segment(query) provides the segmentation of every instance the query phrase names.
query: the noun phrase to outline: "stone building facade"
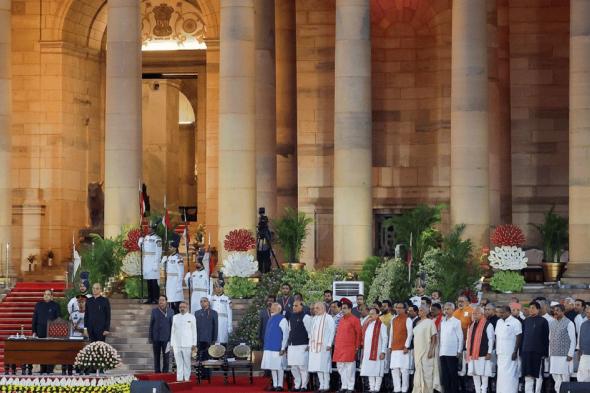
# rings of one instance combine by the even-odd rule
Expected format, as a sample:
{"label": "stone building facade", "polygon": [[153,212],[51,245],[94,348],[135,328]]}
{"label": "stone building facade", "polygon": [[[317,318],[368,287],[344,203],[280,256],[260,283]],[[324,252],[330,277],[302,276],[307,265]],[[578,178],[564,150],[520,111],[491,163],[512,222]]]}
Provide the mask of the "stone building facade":
{"label": "stone building facade", "polygon": [[[232,228],[256,226],[257,206],[265,206],[271,219],[289,205],[315,218],[302,257],[309,266],[338,265],[355,268],[380,247],[381,220],[421,203],[447,203],[443,226],[467,223],[467,234],[479,245],[486,245],[489,227],[510,221],[523,227],[532,245],[539,240],[530,223],[538,223],[551,206],[570,219],[570,272],[583,276],[590,253],[590,138],[590,27],[590,6],[586,0],[119,0],[0,0],[0,242],[11,242],[12,267],[17,273],[25,256],[53,249],[61,259],[68,258],[72,235],[89,224],[87,204],[88,183],[105,182],[105,234],[115,235],[122,225],[137,223],[137,184],[142,178],[152,192],[157,209],[166,195],[171,210],[183,205],[198,205],[199,221],[205,224],[214,244]],[[163,51],[149,45],[166,43],[198,43],[194,49]],[[178,125],[178,107],[188,101],[195,122]]]}

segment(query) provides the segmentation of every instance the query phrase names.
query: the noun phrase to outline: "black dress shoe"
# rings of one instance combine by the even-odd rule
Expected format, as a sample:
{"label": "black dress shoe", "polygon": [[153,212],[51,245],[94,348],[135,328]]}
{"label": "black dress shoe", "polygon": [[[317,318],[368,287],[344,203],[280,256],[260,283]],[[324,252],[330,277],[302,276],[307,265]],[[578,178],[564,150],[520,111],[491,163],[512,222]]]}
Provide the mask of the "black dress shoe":
{"label": "black dress shoe", "polygon": [[279,392],[284,390],[283,387],[276,387],[272,390],[275,391]]}

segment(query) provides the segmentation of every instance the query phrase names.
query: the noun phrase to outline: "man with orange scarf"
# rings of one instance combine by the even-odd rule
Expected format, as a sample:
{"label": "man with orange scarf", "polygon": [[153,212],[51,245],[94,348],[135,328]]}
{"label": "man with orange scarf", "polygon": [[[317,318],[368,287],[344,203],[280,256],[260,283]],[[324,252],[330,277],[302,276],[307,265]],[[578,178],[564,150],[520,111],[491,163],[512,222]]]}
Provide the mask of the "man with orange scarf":
{"label": "man with orange scarf", "polygon": [[389,348],[391,352],[390,367],[392,376],[394,393],[404,392],[408,392],[409,386],[409,378],[411,366],[411,353],[410,349],[413,335],[413,321],[407,316],[405,303],[396,303],[395,308],[397,316],[392,320],[389,338]]}
{"label": "man with orange scarf", "polygon": [[466,357],[468,365],[468,375],[472,376],[476,393],[487,393],[489,377],[492,377],[492,350],[494,346],[494,329],[492,324],[485,318],[483,309],[478,306],[473,309],[473,321],[469,327],[467,332],[466,345]]}
{"label": "man with orange scarf", "polygon": [[333,361],[337,363],[337,367],[341,380],[341,393],[348,392],[354,392],[356,364],[356,356],[362,342],[362,334],[360,322],[352,313],[352,302],[346,298],[341,299],[343,317],[340,320],[336,333],[334,348]]}
{"label": "man with orange scarf", "polygon": [[380,391],[382,379],[385,372],[385,363],[388,339],[387,330],[387,326],[379,319],[379,310],[375,307],[370,310],[368,319],[362,327],[363,338],[363,346],[362,359],[360,371],[360,376],[367,376],[369,381],[369,393],[375,393]]}

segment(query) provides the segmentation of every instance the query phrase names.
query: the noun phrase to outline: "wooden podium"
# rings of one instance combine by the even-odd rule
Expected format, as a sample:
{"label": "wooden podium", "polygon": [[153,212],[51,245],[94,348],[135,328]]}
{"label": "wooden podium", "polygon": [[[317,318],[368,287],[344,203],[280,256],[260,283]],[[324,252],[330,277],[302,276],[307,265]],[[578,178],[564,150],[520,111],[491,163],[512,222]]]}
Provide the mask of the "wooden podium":
{"label": "wooden podium", "polygon": [[32,364],[59,365],[74,365],[76,356],[80,350],[88,344],[88,340],[83,340],[52,338],[38,338],[16,339],[10,338],[5,341],[4,355],[5,373],[8,375],[10,368],[15,375],[17,366],[21,366],[24,374],[28,366],[28,374],[32,373]]}

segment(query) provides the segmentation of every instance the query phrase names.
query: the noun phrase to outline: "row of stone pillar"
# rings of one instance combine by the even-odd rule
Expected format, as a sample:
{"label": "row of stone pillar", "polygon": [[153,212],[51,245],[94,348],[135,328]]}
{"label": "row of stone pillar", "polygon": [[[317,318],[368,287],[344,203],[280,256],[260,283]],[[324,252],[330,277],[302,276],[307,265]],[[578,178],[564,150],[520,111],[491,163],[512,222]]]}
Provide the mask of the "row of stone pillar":
{"label": "row of stone pillar", "polygon": [[[261,22],[274,19],[273,1],[265,0],[221,0],[221,14],[219,90],[219,234],[220,240],[231,228],[255,228],[257,206],[263,204],[276,212],[276,166],[275,111],[256,110],[276,103],[272,29]],[[370,0],[336,0],[336,21],[334,169],[334,261],[336,265],[356,265],[372,252],[372,162]],[[451,181],[451,222],[467,224],[467,235],[479,243],[485,243],[489,228],[488,131],[486,0],[454,0],[452,15]],[[141,65],[140,8],[137,0],[110,0],[108,4],[109,24],[107,47],[105,163],[105,234],[117,234],[123,225],[136,222],[137,183],[141,176]],[[571,0],[570,114],[570,270],[579,271],[590,255],[590,61],[590,6],[587,0]],[[11,220],[10,151],[10,45],[11,41],[10,0],[0,0],[0,169],[0,241],[9,241]]]}

